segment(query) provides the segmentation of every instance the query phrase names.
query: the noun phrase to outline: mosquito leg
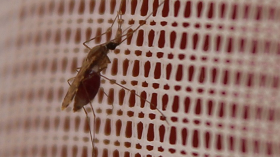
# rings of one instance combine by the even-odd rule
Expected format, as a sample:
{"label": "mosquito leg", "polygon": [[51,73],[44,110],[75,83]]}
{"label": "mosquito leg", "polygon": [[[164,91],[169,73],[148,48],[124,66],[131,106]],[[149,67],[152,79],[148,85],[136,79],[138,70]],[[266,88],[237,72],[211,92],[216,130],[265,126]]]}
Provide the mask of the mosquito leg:
{"label": "mosquito leg", "polygon": [[[86,107],[83,107],[84,113],[85,111],[88,126],[90,131],[89,130],[90,136],[90,137],[92,144],[92,156],[94,156],[94,142],[95,134],[93,135],[92,136],[90,124],[90,119],[88,113],[85,108]],[[95,116],[94,118],[94,126],[95,124]]]}
{"label": "mosquito leg", "polygon": [[[147,16],[144,20],[145,22],[141,22],[135,29],[130,32],[126,33],[127,34],[122,35],[122,37],[125,36],[132,36],[134,33],[135,32],[142,26],[143,26],[148,19],[149,19],[152,14],[153,16],[153,12],[154,14],[157,10],[158,9],[155,10]],[[164,4],[166,2],[164,1],[160,3],[157,8]],[[127,37],[121,41],[120,44],[126,40],[127,40],[128,37]]]}
{"label": "mosquito leg", "polygon": [[[107,97],[111,102],[112,100],[107,93],[106,94],[103,88],[100,88],[100,90],[102,90],[104,95],[107,96]],[[112,111],[114,108],[114,104],[112,104]]]}
{"label": "mosquito leg", "polygon": [[155,107],[158,112],[164,117],[166,122],[167,122],[168,125],[169,123],[169,121],[168,123],[167,118],[162,111],[157,108],[154,104],[147,100],[143,98],[139,95],[137,94],[133,91],[118,83],[114,80],[112,79],[107,78],[107,77],[100,74],[100,76],[104,78],[114,84],[116,84],[124,89],[129,91],[129,92],[133,93],[142,100],[146,101],[148,103],[152,106]]}
{"label": "mosquito leg", "polygon": [[106,32],[102,33],[102,34],[90,39],[84,42],[83,43],[84,46],[90,50],[92,49],[86,44],[86,43],[92,40],[94,40],[94,39],[104,35],[105,34],[111,31],[111,26]]}
{"label": "mosquito leg", "polygon": [[74,79],[76,78],[74,77],[71,78],[67,80],[67,81],[69,85],[70,86],[71,86],[70,82]]}
{"label": "mosquito leg", "polygon": [[[90,131],[89,131],[92,144],[92,156],[94,156],[94,144],[95,134],[96,133],[92,134],[90,124],[90,119],[88,114],[84,106],[83,105],[83,109],[86,115],[88,122],[88,126]],[[93,125],[95,129],[95,121],[96,117],[91,101],[88,103],[90,103],[90,107],[92,111],[93,115]],[[85,89],[86,94],[89,100],[89,95],[86,90],[86,88],[82,82],[83,86],[84,90]]]}
{"label": "mosquito leg", "polygon": [[[119,10],[111,25],[107,30],[106,32],[102,33],[102,34],[90,39],[85,41],[84,43],[83,41],[83,45],[90,50],[92,49],[86,44],[86,43],[95,39],[108,33],[112,31],[112,28],[117,19],[118,19],[118,21],[122,18],[118,17],[121,16],[122,12],[120,11]],[[120,5],[121,6],[122,6],[123,0]]]}

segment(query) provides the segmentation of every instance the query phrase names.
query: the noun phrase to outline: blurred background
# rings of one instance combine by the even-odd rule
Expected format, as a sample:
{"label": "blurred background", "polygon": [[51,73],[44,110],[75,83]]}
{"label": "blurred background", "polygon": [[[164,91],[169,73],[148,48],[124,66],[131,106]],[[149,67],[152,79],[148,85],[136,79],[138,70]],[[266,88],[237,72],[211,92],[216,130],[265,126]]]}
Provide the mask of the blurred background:
{"label": "blurred background", "polygon": [[[23,157],[38,156],[47,157],[62,156],[69,157],[92,156],[92,148],[89,131],[95,134],[95,156],[103,157],[107,156],[122,157],[159,156],[166,157],[175,156],[228,157],[280,157],[280,112],[279,108],[280,96],[280,79],[279,75],[280,61],[280,1],[276,0],[261,1],[257,0],[211,0],[166,0],[162,6],[157,7],[163,0],[124,0],[122,7],[119,0],[3,0],[0,6],[0,108],[0,157]],[[122,13],[124,35],[130,29],[134,29],[152,12],[154,13],[136,33],[108,54],[112,62],[102,74],[132,90],[155,105],[151,105],[119,86],[102,79],[100,91],[92,103],[96,115],[95,122],[89,107],[90,124],[89,128],[84,111],[72,112],[72,105],[65,110],[61,110],[62,101],[69,87],[67,79],[74,77],[88,51],[82,44],[85,40],[99,35],[110,27],[120,9]],[[104,43],[115,36],[118,25],[114,24],[110,33],[88,43],[92,47]],[[155,108],[156,106],[166,117],[167,122]]]}

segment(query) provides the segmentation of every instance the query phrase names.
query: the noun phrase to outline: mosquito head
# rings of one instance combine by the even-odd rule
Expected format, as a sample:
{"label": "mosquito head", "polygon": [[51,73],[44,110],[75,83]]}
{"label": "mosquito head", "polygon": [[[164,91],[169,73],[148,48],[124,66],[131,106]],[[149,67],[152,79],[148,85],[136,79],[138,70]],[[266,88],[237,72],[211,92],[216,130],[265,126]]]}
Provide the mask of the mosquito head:
{"label": "mosquito head", "polygon": [[120,43],[110,42],[105,46],[110,50],[115,50],[115,49],[119,44]]}

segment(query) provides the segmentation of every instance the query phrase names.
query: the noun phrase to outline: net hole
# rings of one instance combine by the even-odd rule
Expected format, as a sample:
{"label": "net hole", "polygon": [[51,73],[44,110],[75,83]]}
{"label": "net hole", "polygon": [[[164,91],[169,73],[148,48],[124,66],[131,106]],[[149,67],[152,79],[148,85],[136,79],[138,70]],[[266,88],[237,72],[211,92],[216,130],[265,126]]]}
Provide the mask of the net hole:
{"label": "net hole", "polygon": [[112,76],[115,76],[118,72],[118,59],[115,58],[113,61],[112,66],[111,72]]}
{"label": "net hole", "polygon": [[140,65],[139,60],[135,60],[134,63],[133,67],[132,76],[136,77],[139,76],[140,69],[139,71],[140,68]]}
{"label": "net hole", "polygon": [[65,8],[64,1],[62,1],[57,5],[59,5],[58,8],[58,15],[61,15],[59,16],[63,15],[64,11],[64,6]]}
{"label": "net hole", "polygon": [[110,119],[106,119],[105,125],[104,134],[108,136],[111,134],[111,120]]}
{"label": "net hole", "polygon": [[133,131],[132,126],[132,122],[131,121],[127,121],[126,126],[125,135],[127,138],[131,138],[132,134],[132,129]]}
{"label": "net hole", "polygon": [[[96,134],[98,134],[100,129],[101,121],[101,119],[97,117],[95,120],[95,130]],[[85,125],[87,125],[86,123]]]}
{"label": "net hole", "polygon": [[143,127],[143,123],[141,122],[137,124],[137,129],[138,139],[142,139]]}
{"label": "net hole", "polygon": [[146,63],[145,61],[144,68],[144,76],[147,77],[149,76],[149,73],[151,68],[151,64],[148,60]]}
{"label": "net hole", "polygon": [[123,67],[122,65],[123,69],[122,68],[123,71],[123,76],[126,76],[127,74],[129,64],[129,60],[127,59],[126,58],[123,62]]}
{"label": "net hole", "polygon": [[99,14],[103,15],[105,13],[106,7],[105,3],[106,1],[105,0],[101,0],[100,5],[98,8],[99,8]]}
{"label": "net hole", "polygon": [[160,62],[157,62],[155,66],[154,74],[154,78],[157,79],[161,78],[161,71],[162,67]]}
{"label": "net hole", "polygon": [[[121,131],[122,127],[122,121],[121,120],[117,120],[116,123],[116,136],[120,136]],[[116,145],[116,144],[115,143],[115,145]]]}
{"label": "net hole", "polygon": [[96,3],[97,2],[93,0],[89,2],[89,11],[91,15],[94,11]]}

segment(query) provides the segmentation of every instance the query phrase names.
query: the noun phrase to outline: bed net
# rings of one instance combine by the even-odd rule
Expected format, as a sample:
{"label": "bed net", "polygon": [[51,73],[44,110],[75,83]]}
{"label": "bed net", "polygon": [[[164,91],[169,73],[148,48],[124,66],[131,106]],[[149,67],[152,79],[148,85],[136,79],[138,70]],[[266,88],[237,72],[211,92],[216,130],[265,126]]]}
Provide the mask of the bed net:
{"label": "bed net", "polygon": [[[1,50],[0,57],[0,157],[30,156],[59,157],[81,157],[94,156],[135,157],[145,156],[180,157],[280,157],[280,77],[279,73],[280,63],[280,0],[211,0],[167,0],[159,7],[162,0],[124,0],[121,6],[121,0],[2,0],[0,7],[1,36],[0,41]],[[72,112],[72,103],[66,110],[61,110],[62,101],[69,87],[67,80],[75,76],[88,51],[82,43],[90,38],[97,36],[99,37],[87,44],[91,47],[104,43],[115,36],[119,24],[113,23],[112,32],[101,36],[112,24],[120,9],[122,14],[124,34],[137,27],[147,16],[152,15],[143,26],[114,50],[108,53],[111,62],[101,74],[113,80],[117,83],[102,78],[99,92],[92,103],[96,117],[94,122],[93,112],[86,106],[90,119],[89,124],[83,111]],[[89,134],[90,130],[95,136],[93,150]],[[122,84],[125,88],[120,87],[116,83]],[[124,88],[133,89],[132,93]],[[135,93],[143,97],[137,97]]]}

